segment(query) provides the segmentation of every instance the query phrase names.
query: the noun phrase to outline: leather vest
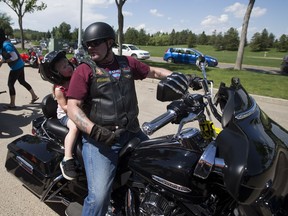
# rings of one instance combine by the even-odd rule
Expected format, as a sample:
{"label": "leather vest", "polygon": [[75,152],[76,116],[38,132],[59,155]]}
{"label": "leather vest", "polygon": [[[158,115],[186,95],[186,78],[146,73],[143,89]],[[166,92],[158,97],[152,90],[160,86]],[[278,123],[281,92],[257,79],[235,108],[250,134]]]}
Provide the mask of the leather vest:
{"label": "leather vest", "polygon": [[86,113],[90,120],[97,124],[113,130],[117,128],[124,128],[129,131],[137,133],[140,129],[138,115],[139,111],[133,75],[129,66],[127,58],[123,56],[115,56],[121,71],[119,79],[114,78],[113,76],[106,71],[96,66],[96,65],[92,60],[84,62],[91,67],[93,71],[93,76],[90,88],[90,94],[88,100],[84,102],[87,106]]}

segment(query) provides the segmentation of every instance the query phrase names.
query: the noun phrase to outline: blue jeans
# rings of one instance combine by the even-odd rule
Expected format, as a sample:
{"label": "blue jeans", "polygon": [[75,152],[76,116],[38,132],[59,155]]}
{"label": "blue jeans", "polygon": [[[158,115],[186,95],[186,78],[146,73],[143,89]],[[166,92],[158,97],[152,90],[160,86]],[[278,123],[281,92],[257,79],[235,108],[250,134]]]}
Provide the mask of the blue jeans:
{"label": "blue jeans", "polygon": [[67,127],[67,123],[69,119],[67,115],[63,116],[60,120],[59,118],[59,121],[62,125]]}
{"label": "blue jeans", "polygon": [[82,137],[83,147],[82,152],[84,164],[86,172],[88,188],[88,196],[85,198],[82,212],[82,216],[103,216],[106,214],[110,200],[110,196],[112,191],[112,186],[116,171],[118,159],[118,154],[124,144],[126,143],[134,137],[138,137],[141,141],[149,139],[141,130],[137,133],[127,132],[123,133],[117,143],[110,147],[98,142],[98,143],[91,139],[86,136]]}

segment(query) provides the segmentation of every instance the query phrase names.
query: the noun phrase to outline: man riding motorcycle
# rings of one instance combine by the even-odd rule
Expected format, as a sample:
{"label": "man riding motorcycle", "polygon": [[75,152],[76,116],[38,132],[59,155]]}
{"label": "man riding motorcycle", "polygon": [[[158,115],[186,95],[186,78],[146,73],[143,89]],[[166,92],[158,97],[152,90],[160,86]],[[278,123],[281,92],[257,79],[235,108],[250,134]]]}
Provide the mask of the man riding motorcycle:
{"label": "man riding motorcycle", "polygon": [[82,215],[89,215],[87,214],[103,216],[107,211],[113,181],[117,167],[118,153],[126,142],[130,140],[134,137],[144,140],[149,138],[140,130],[138,119],[138,105],[135,88],[134,80],[149,78],[155,78],[160,79],[169,76],[172,72],[163,68],[151,67],[131,57],[125,57],[115,56],[112,51],[112,47],[115,42],[115,33],[112,27],[106,23],[100,22],[94,22],[85,29],[83,37],[84,47],[87,49],[91,59],[77,67],[72,77],[68,92],[68,115],[83,133],[83,149],[82,151],[88,186],[88,195],[85,200]]}

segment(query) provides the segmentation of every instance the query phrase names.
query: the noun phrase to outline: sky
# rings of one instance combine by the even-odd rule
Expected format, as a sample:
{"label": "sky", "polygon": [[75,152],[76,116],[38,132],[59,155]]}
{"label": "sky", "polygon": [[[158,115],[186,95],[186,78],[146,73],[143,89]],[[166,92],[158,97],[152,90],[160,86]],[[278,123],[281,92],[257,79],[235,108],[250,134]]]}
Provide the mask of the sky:
{"label": "sky", "polygon": [[[212,35],[213,31],[224,33],[232,27],[237,29],[240,35],[244,16],[249,0],[172,0],[127,0],[123,7],[124,23],[124,33],[128,27],[132,27],[138,30],[144,29],[146,33],[152,34],[158,32],[170,33],[174,29],[175,31],[190,30],[196,34],[200,34],[204,31],[206,35]],[[53,27],[57,27],[63,22],[71,25],[71,31],[80,26],[80,10],[81,0],[41,0],[48,5],[44,11],[37,11],[32,14],[25,14],[23,20],[23,28],[44,32],[51,31]],[[261,33],[266,28],[269,33],[273,33],[277,40],[283,34],[288,35],[287,12],[288,4],[288,0],[256,0],[252,12],[248,28],[248,41],[257,32]],[[90,24],[97,21],[107,22],[116,30],[118,27],[118,14],[115,0],[83,0],[83,7],[82,28],[84,29]],[[0,1],[0,13],[6,13],[11,19],[13,24],[12,27],[19,29],[16,13],[4,3]]]}

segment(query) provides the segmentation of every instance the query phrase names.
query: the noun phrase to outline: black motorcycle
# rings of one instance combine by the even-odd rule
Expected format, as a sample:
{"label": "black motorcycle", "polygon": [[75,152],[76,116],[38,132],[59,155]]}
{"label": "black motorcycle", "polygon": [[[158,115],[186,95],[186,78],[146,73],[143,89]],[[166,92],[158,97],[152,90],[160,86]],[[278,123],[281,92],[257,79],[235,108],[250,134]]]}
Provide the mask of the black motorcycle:
{"label": "black motorcycle", "polygon": [[[194,90],[202,88],[198,93],[191,93],[187,90],[184,94],[172,85],[173,80],[163,80],[159,82],[157,89],[157,99],[161,101],[171,101],[166,112],[150,122],[145,122],[142,127],[143,131],[149,135],[160,129],[169,123],[178,124],[178,130],[174,134],[158,137],[142,142],[135,138],[126,144],[119,154],[119,165],[114,183],[110,206],[107,215],[150,216],[199,216],[221,215],[230,216],[288,215],[288,131],[268,117],[259,107],[254,100],[245,90],[237,78],[232,78],[230,85],[221,84],[215,97],[211,94],[210,85],[214,82],[207,80],[204,60],[200,58],[199,65],[203,73],[203,77],[190,77],[189,86]],[[83,200],[87,194],[86,179],[81,154],[81,143],[79,139],[73,152],[79,164],[80,177],[70,182],[63,178],[59,166],[64,154],[63,147],[63,141],[68,129],[60,124],[56,118],[56,102],[50,94],[43,99],[42,106],[43,116],[34,120],[32,131],[34,135],[24,135],[8,145],[8,152],[5,165],[8,171],[21,180],[24,185],[44,202],[57,202],[66,204],[66,215],[80,215]],[[212,121],[211,114],[221,123],[223,129],[217,130]],[[189,127],[184,127],[188,122],[199,121],[199,128]]]}

